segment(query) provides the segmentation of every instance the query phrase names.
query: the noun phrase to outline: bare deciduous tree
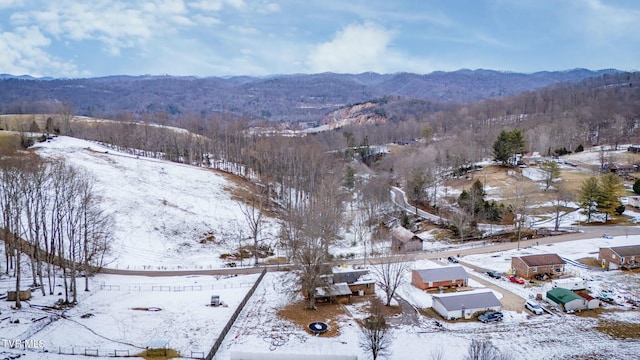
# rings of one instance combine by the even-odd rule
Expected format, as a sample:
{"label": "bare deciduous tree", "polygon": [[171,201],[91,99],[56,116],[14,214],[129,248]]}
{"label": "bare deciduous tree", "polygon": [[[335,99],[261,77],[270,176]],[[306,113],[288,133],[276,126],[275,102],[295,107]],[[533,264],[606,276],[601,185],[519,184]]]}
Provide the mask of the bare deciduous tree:
{"label": "bare deciduous tree", "polygon": [[377,276],[377,285],[385,292],[386,298],[385,306],[390,306],[393,297],[396,291],[405,281],[404,275],[409,269],[409,265],[405,260],[403,256],[393,256],[389,250],[382,252],[381,256],[370,261],[374,264],[371,271]]}
{"label": "bare deciduous tree", "polygon": [[381,308],[379,304],[373,301],[369,303],[370,312],[370,316],[365,319],[359,337],[359,344],[362,349],[369,354],[369,357],[373,360],[389,355],[393,339],[393,335],[387,324]]}
{"label": "bare deciduous tree", "polygon": [[510,358],[508,355],[501,353],[497,347],[487,340],[482,340],[473,338],[469,347],[467,354],[464,359],[467,360],[509,360]]}
{"label": "bare deciduous tree", "polygon": [[258,265],[259,245],[260,240],[259,237],[264,221],[263,216],[264,210],[267,200],[268,192],[267,188],[261,188],[258,194],[252,193],[247,201],[239,200],[240,209],[243,215],[253,241],[254,262],[256,266]]}

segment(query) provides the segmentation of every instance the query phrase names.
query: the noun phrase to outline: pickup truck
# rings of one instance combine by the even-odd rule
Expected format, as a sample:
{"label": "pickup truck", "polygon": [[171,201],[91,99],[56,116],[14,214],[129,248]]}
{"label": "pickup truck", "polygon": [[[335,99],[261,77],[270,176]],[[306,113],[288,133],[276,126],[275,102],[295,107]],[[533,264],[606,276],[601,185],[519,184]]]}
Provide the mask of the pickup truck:
{"label": "pickup truck", "polygon": [[500,312],[495,312],[491,311],[485,313],[478,316],[478,320],[484,323],[492,322],[497,321],[501,321],[503,318],[503,314]]}

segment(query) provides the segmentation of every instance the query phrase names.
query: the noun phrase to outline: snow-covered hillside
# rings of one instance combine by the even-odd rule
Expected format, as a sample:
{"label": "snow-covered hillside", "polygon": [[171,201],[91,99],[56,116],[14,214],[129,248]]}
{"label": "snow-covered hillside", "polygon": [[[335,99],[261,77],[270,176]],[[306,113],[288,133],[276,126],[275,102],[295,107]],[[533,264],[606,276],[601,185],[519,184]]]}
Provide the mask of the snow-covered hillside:
{"label": "snow-covered hillside", "polygon": [[[208,169],[120,153],[94,143],[69,137],[57,137],[50,141],[36,144],[36,150],[42,157],[65,159],[69,164],[85,170],[95,177],[95,188],[98,195],[102,197],[104,208],[114,215],[115,226],[113,250],[109,257],[109,267],[146,269],[207,268],[221,266],[220,254],[234,251],[238,244],[235,238],[239,228],[244,230],[245,238],[248,233],[239,204],[231,198],[230,188],[237,186],[222,174]],[[264,238],[274,238],[267,235],[274,230],[275,221],[268,219],[264,227]],[[199,242],[209,234],[214,234],[215,240],[203,244]]]}

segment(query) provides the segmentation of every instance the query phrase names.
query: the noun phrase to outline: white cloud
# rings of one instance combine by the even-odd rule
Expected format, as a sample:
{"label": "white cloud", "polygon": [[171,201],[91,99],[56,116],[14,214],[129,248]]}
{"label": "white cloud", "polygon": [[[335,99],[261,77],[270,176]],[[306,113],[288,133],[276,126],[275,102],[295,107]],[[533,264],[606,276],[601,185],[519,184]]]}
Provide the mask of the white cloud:
{"label": "white cloud", "polygon": [[24,2],[21,0],[0,0],[0,9],[4,9],[16,7],[23,5]]}
{"label": "white cloud", "polygon": [[311,72],[337,72],[352,73],[366,71],[384,71],[384,59],[388,52],[388,46],[393,37],[391,32],[375,24],[369,22],[361,24],[352,24],[339,31],[331,41],[317,45],[309,54],[307,64]]}
{"label": "white cloud", "polygon": [[222,10],[226,6],[238,9],[243,9],[246,5],[244,0],[202,0],[200,1],[196,1],[188,3],[188,6],[197,9],[205,11],[218,11]]}
{"label": "white cloud", "polygon": [[322,72],[355,73],[370,71],[384,73],[403,71],[419,71],[424,72],[428,65],[428,60],[415,59],[393,49],[391,45],[395,33],[371,22],[360,23],[352,24],[337,32],[332,40],[315,46],[308,54],[306,65],[311,73]]}
{"label": "white cloud", "polygon": [[84,3],[70,0],[50,2],[44,9],[27,11],[16,13],[11,16],[12,23],[18,26],[39,26],[42,31],[52,34],[55,38],[75,41],[92,40],[102,42],[106,51],[113,55],[120,54],[121,49],[144,45],[147,41],[173,33],[181,29],[191,27],[197,23],[189,17],[188,8],[182,0],[166,0],[159,2],[134,3],[125,1],[107,1]]}
{"label": "white cloud", "polygon": [[600,0],[588,0],[584,1],[580,0],[575,3],[579,15],[576,20],[579,25],[579,30],[585,31],[585,35],[591,39],[600,42],[608,42],[615,38],[621,38],[630,37],[639,38],[640,34],[636,29],[638,23],[640,23],[640,11],[633,9],[612,6],[604,3]]}
{"label": "white cloud", "polygon": [[[18,27],[12,32],[0,32],[0,53],[4,55],[0,57],[0,68],[3,72],[17,75],[26,74],[34,76],[86,76],[89,74],[80,72],[74,63],[62,61],[51,56],[42,49],[49,46],[51,41],[41,33],[38,27]],[[48,72],[45,74],[41,73],[44,69]]]}

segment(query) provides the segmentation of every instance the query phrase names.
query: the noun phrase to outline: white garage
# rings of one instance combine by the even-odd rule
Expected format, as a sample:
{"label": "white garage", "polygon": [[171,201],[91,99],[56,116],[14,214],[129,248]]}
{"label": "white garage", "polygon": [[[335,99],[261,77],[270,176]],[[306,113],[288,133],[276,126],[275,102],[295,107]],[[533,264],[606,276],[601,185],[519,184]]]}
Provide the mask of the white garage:
{"label": "white garage", "polygon": [[475,313],[482,312],[489,310],[498,311],[502,308],[499,300],[491,290],[484,290],[482,291],[475,291],[433,295],[433,309],[445,319],[449,320],[453,320],[461,318],[470,319]]}

